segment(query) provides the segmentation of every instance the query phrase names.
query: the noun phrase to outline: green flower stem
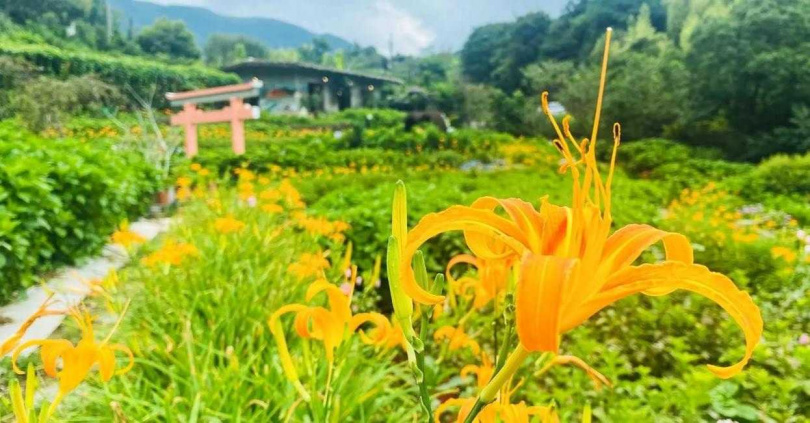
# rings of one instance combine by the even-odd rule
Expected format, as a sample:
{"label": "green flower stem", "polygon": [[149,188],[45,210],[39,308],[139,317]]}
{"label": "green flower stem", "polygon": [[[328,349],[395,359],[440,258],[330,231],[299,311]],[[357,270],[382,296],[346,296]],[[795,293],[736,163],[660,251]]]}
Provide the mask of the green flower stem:
{"label": "green flower stem", "polygon": [[[417,365],[422,374],[421,382],[419,382],[420,400],[422,407],[426,414],[425,421],[428,423],[432,422],[432,416],[431,401],[427,386],[427,381],[425,363],[425,353],[424,350],[421,352],[417,352]],[[426,315],[422,314],[421,319],[419,337],[426,340],[428,327],[428,320]]]}
{"label": "green flower stem", "polygon": [[490,381],[481,391],[471,411],[466,418],[464,423],[472,423],[476,417],[485,406],[493,401],[500,390],[515,373],[531,352],[527,350],[519,343],[515,349],[509,356],[503,366]]}

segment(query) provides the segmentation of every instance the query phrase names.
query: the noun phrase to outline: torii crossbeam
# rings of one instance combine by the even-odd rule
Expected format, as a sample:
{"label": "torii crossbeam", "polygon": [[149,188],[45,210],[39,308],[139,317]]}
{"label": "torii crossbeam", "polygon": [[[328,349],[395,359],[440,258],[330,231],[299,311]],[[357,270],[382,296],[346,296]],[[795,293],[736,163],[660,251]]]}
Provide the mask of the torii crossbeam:
{"label": "torii crossbeam", "polygon": [[[167,93],[166,98],[170,101],[172,106],[182,106],[183,110],[173,115],[170,121],[172,126],[183,126],[185,133],[185,152],[188,157],[193,157],[198,153],[197,130],[196,125],[207,123],[231,122],[232,147],[235,154],[240,155],[245,153],[244,120],[259,118],[259,108],[244,103],[245,98],[257,97],[263,85],[262,81],[255,79],[246,83],[175,93]],[[219,110],[206,111],[197,109],[197,104],[211,103],[228,101],[229,105]]]}

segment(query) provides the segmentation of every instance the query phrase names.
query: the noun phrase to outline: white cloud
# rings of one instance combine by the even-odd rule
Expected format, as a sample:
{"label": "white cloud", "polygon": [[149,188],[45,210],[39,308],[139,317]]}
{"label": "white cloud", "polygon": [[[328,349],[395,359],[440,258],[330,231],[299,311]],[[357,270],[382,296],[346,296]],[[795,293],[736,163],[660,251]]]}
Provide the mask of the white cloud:
{"label": "white cloud", "polygon": [[420,20],[406,11],[395,6],[388,0],[376,0],[368,9],[370,14],[363,18],[358,16],[356,30],[361,33],[358,38],[366,40],[379,50],[387,53],[389,39],[393,38],[394,52],[405,54],[417,54],[432,44],[436,37],[435,33]]}
{"label": "white cloud", "polygon": [[460,48],[473,28],[483,24],[500,21],[509,21],[529,12],[543,9],[558,14],[567,0],[336,0],[144,0],[162,4],[177,4],[204,7],[225,15],[248,17],[270,17],[298,25],[317,33],[330,33],[363,45],[371,45],[387,55],[389,38],[393,35],[394,53],[417,54],[425,50],[432,51],[454,50]]}

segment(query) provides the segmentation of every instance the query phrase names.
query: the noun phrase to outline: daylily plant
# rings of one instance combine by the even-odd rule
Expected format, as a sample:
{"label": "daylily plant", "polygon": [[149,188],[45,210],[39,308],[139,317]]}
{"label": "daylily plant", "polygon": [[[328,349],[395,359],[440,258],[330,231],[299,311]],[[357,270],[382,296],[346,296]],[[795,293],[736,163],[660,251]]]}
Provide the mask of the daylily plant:
{"label": "daylily plant", "polygon": [[[107,337],[102,342],[97,342],[94,336],[92,316],[85,309],[74,307],[67,312],[74,320],[81,331],[81,339],[75,346],[71,341],[64,339],[38,339],[28,341],[18,346],[12,355],[12,364],[14,371],[18,374],[25,374],[17,365],[17,359],[22,351],[35,346],[40,348],[40,355],[45,373],[50,377],[57,378],[59,382],[57,394],[47,411],[47,416],[52,415],[55,410],[65,396],[81,384],[88,376],[94,366],[98,365],[99,372],[103,381],[107,382],[115,375],[126,374],[134,365],[134,356],[129,348],[121,344],[110,344],[110,339],[120,322],[120,318]],[[122,352],[128,356],[128,364],[123,368],[116,370],[116,352]],[[61,360],[61,370],[57,370],[57,364]],[[126,306],[121,316],[125,314]]]}
{"label": "daylily plant", "polygon": [[[445,273],[448,283],[454,294],[464,295],[471,289],[474,295],[473,306],[477,309],[481,309],[492,301],[499,301],[500,295],[506,291],[510,271],[517,258],[504,244],[500,244],[503,257],[493,258],[481,258],[468,254],[461,254],[454,257],[448,262]],[[477,269],[478,274],[476,278],[465,276],[457,280],[453,278],[451,272],[452,268],[460,264],[469,264]]]}
{"label": "daylily plant", "polygon": [[[396,332],[385,315],[373,312],[353,314],[350,306],[352,293],[346,294],[338,287],[320,278],[309,286],[306,293],[306,301],[311,301],[317,294],[324,293],[328,296],[328,308],[320,306],[310,306],[302,304],[290,304],[282,306],[272,314],[268,321],[269,327],[279,347],[279,353],[284,373],[287,378],[307,402],[312,397],[300,382],[297,371],[289,351],[280,318],[286,313],[295,313],[294,326],[296,332],[301,338],[322,341],[329,369],[327,384],[328,391],[335,359],[335,350],[340,346],[350,333],[354,333],[367,323],[374,325],[374,329],[361,335],[362,342],[383,346],[391,345],[390,338],[396,339]],[[352,280],[356,271],[356,266],[353,271]]]}
{"label": "daylily plant", "polygon": [[[578,142],[570,133],[567,116],[562,120],[562,130],[548,108],[547,92],[542,94],[542,106],[558,136],[553,142],[564,158],[560,172],[570,172],[573,180],[573,201],[568,207],[554,205],[544,198],[539,209],[520,199],[479,198],[470,206],[453,206],[441,212],[426,215],[402,238],[407,240],[399,256],[400,285],[404,293],[418,303],[430,305],[444,302],[444,296],[430,291],[417,282],[411,262],[418,249],[431,238],[449,231],[463,231],[467,245],[478,258],[488,260],[509,257],[520,262],[519,278],[515,291],[516,326],[519,342],[503,367],[481,392],[467,421],[471,421],[484,406],[494,400],[498,392],[532,352],[558,353],[562,335],[578,326],[605,307],[635,293],[657,296],[681,289],[699,294],[722,306],[742,329],[746,344],[744,356],[734,365],[723,367],[710,365],[709,370],[721,378],[729,378],[740,372],[750,359],[762,333],[763,323],[759,310],[748,294],[738,289],[729,278],[693,262],[693,250],[685,236],[640,224],[629,225],[612,232],[611,188],[620,136],[620,126],[614,125],[613,150],[607,175],[603,176],[596,162],[596,143],[605,82],[611,31],[607,30],[596,109],[591,137]],[[658,242],[663,242],[666,252],[666,260],[656,263],[634,265],[644,251]]]}

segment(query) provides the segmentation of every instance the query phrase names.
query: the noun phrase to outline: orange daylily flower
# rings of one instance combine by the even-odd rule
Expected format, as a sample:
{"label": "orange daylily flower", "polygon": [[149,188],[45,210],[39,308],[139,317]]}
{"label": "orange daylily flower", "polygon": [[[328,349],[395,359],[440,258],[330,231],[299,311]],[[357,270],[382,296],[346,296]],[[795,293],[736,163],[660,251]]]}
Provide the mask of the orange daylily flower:
{"label": "orange daylily flower", "polygon": [[474,355],[478,355],[480,351],[480,346],[474,339],[465,333],[463,327],[443,326],[436,330],[434,334],[434,339],[436,342],[440,342],[446,339],[449,341],[449,350],[452,351],[458,350],[464,348],[468,348],[472,351]]}
{"label": "orange daylily flower", "polygon": [[184,242],[179,242],[170,239],[166,241],[162,247],[153,253],[141,259],[141,263],[149,267],[153,267],[157,265],[164,264],[178,266],[188,257],[199,256],[199,250],[192,244]]}
{"label": "orange daylily flower", "polygon": [[300,280],[302,280],[314,276],[324,276],[324,270],[329,268],[331,265],[322,252],[318,252],[316,253],[303,253],[296,262],[292,263],[288,266],[287,271],[295,275]]}
{"label": "orange daylily flower", "polygon": [[545,365],[537,372],[535,373],[535,377],[539,376],[547,372],[554,366],[559,365],[573,365],[583,370],[591,379],[597,389],[600,389],[604,385],[609,387],[613,386],[608,379],[599,372],[588,365],[581,359],[575,356],[565,355],[556,355]]}
{"label": "orange daylily flower", "polygon": [[146,242],[145,238],[137,233],[129,229],[129,224],[125,220],[120,226],[111,236],[111,241],[114,243],[119,244],[125,247],[128,247]]}
{"label": "orange daylily flower", "polygon": [[326,293],[328,300],[328,308],[320,306],[309,306],[301,304],[288,304],[275,311],[268,320],[268,324],[279,348],[279,354],[285,375],[293,384],[305,400],[309,401],[309,394],[300,382],[291,356],[289,352],[280,318],[286,313],[295,313],[294,326],[296,332],[301,338],[318,340],[323,343],[327,361],[331,369],[334,362],[335,351],[349,333],[357,332],[366,323],[374,324],[374,332],[364,333],[360,331],[362,342],[378,345],[386,345],[392,328],[388,319],[383,315],[372,312],[353,315],[350,307],[351,293],[347,295],[336,286],[324,280],[320,280],[311,284],[306,293],[306,300],[310,301],[321,292]]}
{"label": "orange daylily flower", "polygon": [[228,234],[241,231],[245,226],[244,222],[234,218],[232,216],[228,216],[223,218],[217,218],[214,223],[214,227],[217,232],[224,234]]}
{"label": "orange daylily flower", "polygon": [[465,378],[472,374],[475,374],[478,388],[480,389],[484,388],[491,379],[494,372],[493,364],[486,352],[482,352],[481,357],[482,361],[480,365],[470,364],[466,365],[461,369],[460,374],[461,378]]}
{"label": "orange daylily flower", "polygon": [[[483,408],[473,421],[479,423],[529,423],[533,417],[538,417],[542,423],[558,423],[559,419],[555,409],[550,406],[530,406],[522,401],[516,404],[512,404],[508,400],[492,403]],[[441,416],[447,412],[448,408],[453,407],[460,407],[457,417],[455,422],[460,423],[464,422],[474,406],[474,398],[468,398],[464,399],[458,398],[454,398],[446,401],[437,407],[434,413],[434,422],[441,423]]]}
{"label": "orange daylily flower", "polygon": [[39,318],[54,315],[61,315],[67,313],[63,310],[53,310],[47,309],[54,304],[53,297],[54,294],[50,294],[43,302],[37,310],[23,322],[19,329],[10,337],[4,341],[0,347],[0,359],[15,349],[22,338],[28,330]]}
{"label": "orange daylily flower", "polygon": [[[594,125],[591,138],[578,143],[570,133],[566,116],[562,131],[548,108],[547,93],[543,93],[542,104],[559,138],[553,142],[565,159],[560,171],[570,171],[573,178],[573,200],[570,207],[556,206],[543,199],[539,210],[529,203],[518,199],[479,198],[470,206],[453,206],[441,212],[427,215],[411,230],[400,262],[403,288],[410,297],[423,304],[434,304],[442,301],[444,297],[430,293],[416,283],[410,263],[417,249],[430,238],[448,231],[463,230],[469,248],[479,257],[488,258],[504,257],[490,247],[493,241],[507,246],[521,262],[520,278],[516,288],[516,320],[519,343],[510,363],[514,368],[504,370],[513,372],[531,351],[558,353],[561,335],[576,327],[607,306],[632,294],[664,295],[678,289],[687,290],[709,298],[725,309],[742,329],[746,342],[746,349],[741,361],[728,367],[708,366],[712,372],[723,379],[739,373],[750,358],[762,332],[763,323],[759,310],[748,294],[738,289],[728,277],[693,263],[693,253],[690,242],[681,234],[663,231],[647,225],[631,224],[611,233],[611,188],[620,136],[619,125],[614,126],[614,146],[608,174],[603,179],[596,162],[596,142],[608,54],[606,44]],[[662,241],[666,250],[666,259],[660,263],[632,265],[646,249]],[[505,210],[506,218],[495,212],[499,208]],[[580,156],[575,158],[572,147]]]}
{"label": "orange daylily flower", "polygon": [[[76,345],[65,339],[41,339],[28,341],[17,347],[12,355],[12,364],[14,371],[18,374],[25,374],[17,366],[17,358],[22,351],[35,346],[39,347],[45,373],[49,376],[59,380],[59,387],[58,392],[47,413],[52,414],[62,399],[88,377],[90,371],[97,364],[102,380],[107,383],[114,375],[120,375],[129,371],[134,365],[134,356],[129,348],[121,344],[110,344],[109,340],[120,322],[120,318],[106,339],[99,343],[95,340],[90,313],[74,307],[69,313],[79,327],[82,334],[81,339]],[[129,363],[123,368],[116,370],[116,352],[122,352],[128,356]],[[61,359],[62,369],[57,371],[57,363]]]}
{"label": "orange daylily flower", "polygon": [[[491,259],[480,258],[467,254],[461,254],[454,257],[448,262],[445,272],[449,286],[462,295],[470,289],[474,292],[473,306],[478,309],[484,308],[491,300],[496,300],[501,293],[506,291],[510,269],[516,260],[516,256],[506,249],[505,245],[501,244],[504,257]],[[478,278],[466,277],[457,280],[452,277],[451,270],[454,266],[464,263],[477,267],[478,273]]]}

